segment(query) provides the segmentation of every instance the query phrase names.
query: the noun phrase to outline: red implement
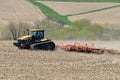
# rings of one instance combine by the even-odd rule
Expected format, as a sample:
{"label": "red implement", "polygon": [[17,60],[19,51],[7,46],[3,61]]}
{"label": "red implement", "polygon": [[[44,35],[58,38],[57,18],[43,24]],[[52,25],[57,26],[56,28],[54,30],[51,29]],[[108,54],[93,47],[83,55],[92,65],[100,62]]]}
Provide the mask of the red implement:
{"label": "red implement", "polygon": [[73,51],[82,52],[93,53],[97,53],[101,54],[105,52],[114,53],[116,52],[116,50],[112,50],[103,48],[96,48],[95,49],[94,44],[90,45],[90,46],[86,44],[84,45],[83,45],[79,43],[76,43],[72,45],[66,44],[68,45],[60,45],[56,46],[64,50],[69,51]]}

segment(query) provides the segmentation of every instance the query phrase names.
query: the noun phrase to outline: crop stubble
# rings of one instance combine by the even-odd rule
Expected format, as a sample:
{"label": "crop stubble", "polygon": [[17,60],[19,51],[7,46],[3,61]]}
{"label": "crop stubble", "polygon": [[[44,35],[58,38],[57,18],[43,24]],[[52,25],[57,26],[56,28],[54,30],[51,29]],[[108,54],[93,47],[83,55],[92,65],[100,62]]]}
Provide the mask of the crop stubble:
{"label": "crop stubble", "polygon": [[[119,70],[120,64],[120,55],[106,54],[99,55],[95,54],[88,54],[72,52],[66,52],[62,50],[58,49],[54,51],[43,51],[37,50],[39,51],[24,50],[20,50],[15,47],[12,45],[12,41],[0,41],[0,79],[3,80],[97,80],[113,80],[120,79],[120,68]],[[61,44],[63,41],[54,41],[58,44]],[[66,43],[73,43],[73,41],[64,41],[65,44]],[[117,42],[114,42],[114,47],[116,47]],[[107,45],[110,45],[110,43],[107,43]],[[95,43],[99,43],[101,42],[97,42]],[[90,43],[92,43],[91,41]]]}

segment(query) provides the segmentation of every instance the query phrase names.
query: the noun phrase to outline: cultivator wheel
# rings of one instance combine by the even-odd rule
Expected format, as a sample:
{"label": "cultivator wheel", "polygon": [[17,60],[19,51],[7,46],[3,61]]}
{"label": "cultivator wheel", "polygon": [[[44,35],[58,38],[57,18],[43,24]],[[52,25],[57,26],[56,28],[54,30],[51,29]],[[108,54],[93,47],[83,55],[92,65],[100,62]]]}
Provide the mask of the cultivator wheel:
{"label": "cultivator wheel", "polygon": [[92,50],[92,53],[99,54],[104,54],[106,52],[103,50]]}

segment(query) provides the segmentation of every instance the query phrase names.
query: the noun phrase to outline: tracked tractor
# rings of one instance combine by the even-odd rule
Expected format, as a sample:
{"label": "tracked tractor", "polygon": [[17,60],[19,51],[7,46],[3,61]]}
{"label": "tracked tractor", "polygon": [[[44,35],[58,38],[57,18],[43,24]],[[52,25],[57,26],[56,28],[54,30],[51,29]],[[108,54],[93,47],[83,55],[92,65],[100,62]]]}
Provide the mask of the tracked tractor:
{"label": "tracked tractor", "polygon": [[49,50],[54,50],[55,48],[55,43],[49,39],[48,38],[44,38],[44,31],[46,30],[38,29],[32,29],[31,31],[31,35],[23,36],[19,38],[18,38],[17,42],[14,42],[13,45],[14,45],[20,49],[36,49]]}

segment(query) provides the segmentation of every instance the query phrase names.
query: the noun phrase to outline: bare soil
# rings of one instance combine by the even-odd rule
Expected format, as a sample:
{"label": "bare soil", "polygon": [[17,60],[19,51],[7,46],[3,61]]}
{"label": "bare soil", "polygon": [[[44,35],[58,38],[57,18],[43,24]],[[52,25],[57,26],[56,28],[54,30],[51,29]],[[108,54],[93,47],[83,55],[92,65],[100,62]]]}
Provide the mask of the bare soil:
{"label": "bare soil", "polygon": [[[42,3],[48,6],[57,12],[62,15],[67,15],[76,14],[84,12],[86,12],[90,11],[104,8],[112,6],[119,5],[120,3],[107,3],[101,2],[103,3],[95,2],[90,3],[92,2],[62,2],[46,1],[39,1]],[[77,20],[86,19],[90,20],[92,23],[96,23],[104,25],[108,24],[113,25],[120,25],[120,7],[116,7],[118,8],[114,8],[106,10],[95,12],[82,15],[76,15],[68,17],[69,20],[73,22]]]}
{"label": "bare soil", "polygon": [[20,22],[18,21],[23,22],[27,22],[32,24],[33,23],[38,20],[40,20],[40,21],[44,19],[45,17],[43,13],[36,7],[34,6],[26,0],[0,0],[0,23],[1,27],[3,25],[5,25],[9,23],[9,21],[13,21]]}
{"label": "bare soil", "polygon": [[46,5],[51,8],[57,12],[62,15],[67,15],[80,13],[89,11],[103,8],[112,6],[120,4],[118,3],[109,3],[101,2],[103,3],[97,2],[91,2],[93,3],[89,2],[61,2],[47,1],[38,1]]}
{"label": "bare soil", "polygon": [[[100,54],[102,55],[95,54],[91,54],[72,52],[68,52],[58,49],[54,51],[46,51],[36,50],[38,51],[32,50],[20,50],[15,47],[12,45],[13,41],[0,41],[0,80],[119,80],[120,78],[120,55],[118,54]],[[101,47],[106,46],[104,47],[111,48],[112,48],[120,50],[120,43],[119,41],[115,41],[111,42],[103,41],[104,42],[99,41],[93,42],[95,41],[89,41],[88,44],[92,44],[94,42],[96,46],[98,45],[102,45]],[[86,43],[88,41],[55,41],[56,44],[60,44],[64,43],[65,44],[69,43],[72,44],[76,42]]]}
{"label": "bare soil", "polygon": [[86,14],[82,15],[71,16],[67,18],[69,18],[69,20],[74,21],[83,19],[87,19],[91,21],[92,23],[105,24],[112,24],[116,25],[114,24],[120,25],[120,7],[116,7],[118,8],[115,8],[103,11]]}

